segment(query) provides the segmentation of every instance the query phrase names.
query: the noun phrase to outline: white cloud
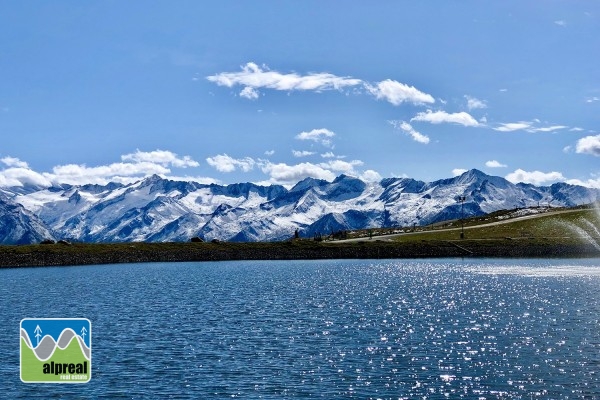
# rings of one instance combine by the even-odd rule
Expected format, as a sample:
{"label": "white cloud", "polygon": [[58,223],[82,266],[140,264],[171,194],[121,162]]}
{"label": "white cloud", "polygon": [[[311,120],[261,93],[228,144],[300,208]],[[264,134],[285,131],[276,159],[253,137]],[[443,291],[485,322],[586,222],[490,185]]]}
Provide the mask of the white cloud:
{"label": "white cloud", "polygon": [[169,169],[160,164],[149,162],[137,162],[133,163],[114,163],[107,165],[92,167],[87,167],[86,165],[70,164],[57,166],[53,168],[52,174],[43,174],[54,182],[60,183],[79,184],[85,184],[89,183],[104,184],[111,182],[129,183],[138,178],[154,174],[163,175],[170,173]]}
{"label": "white cloud", "polygon": [[[266,161],[261,163],[260,167],[263,172],[269,175],[268,181],[262,183],[288,185],[292,185],[303,179],[308,177],[330,181],[334,180],[336,176],[342,173],[355,176],[360,175],[356,172],[355,167],[362,166],[363,162],[359,160],[355,160],[347,162],[340,160],[331,160],[327,162],[316,164],[306,162],[294,165],[290,165],[283,163],[273,163]],[[360,176],[367,180],[379,180],[382,178],[374,171],[368,170],[363,172]]]}
{"label": "white cloud", "polygon": [[552,126],[535,128],[531,128],[526,131],[530,132],[550,132],[564,129],[569,127],[562,125],[554,125]]}
{"label": "white cloud", "polygon": [[487,108],[487,105],[485,101],[477,99],[477,98],[466,95],[465,96],[466,100],[467,98],[467,108],[470,110]]}
{"label": "white cloud", "polygon": [[240,96],[255,100],[258,96],[257,88],[265,88],[282,91],[312,91],[337,90],[362,84],[362,80],[349,77],[341,77],[328,73],[312,73],[305,75],[300,75],[296,73],[288,73],[286,74],[270,70],[265,64],[261,67],[255,63],[250,62],[241,67],[241,72],[225,72],[212,75],[207,77],[208,80],[220,86],[232,87],[239,85],[244,86]]}
{"label": "white cloud", "polygon": [[121,161],[132,161],[138,163],[144,162],[161,164],[165,166],[170,165],[180,168],[195,167],[201,165],[189,156],[179,157],[173,152],[162,150],[157,150],[149,152],[143,152],[137,149],[135,153],[126,154],[121,156]]}
{"label": "white cloud", "polygon": [[110,182],[129,183],[134,181],[142,177],[154,174],[165,175],[171,172],[168,168],[158,163],[142,161],[138,161],[131,163],[125,162],[93,167],[89,167],[85,165],[69,164],[56,166],[52,168],[52,172],[44,172],[40,173],[27,168],[10,168],[0,171],[0,186],[21,186],[29,184],[44,186],[51,186],[55,184],[63,183],[76,185],[81,184],[106,184]]}
{"label": "white cloud", "polygon": [[275,154],[275,150],[268,150],[263,153],[267,156],[271,156]]}
{"label": "white cloud", "polygon": [[468,171],[467,169],[457,168],[456,168],[452,170],[453,177],[454,176],[459,176]]}
{"label": "white cloud", "polygon": [[15,157],[6,156],[1,159],[0,160],[1,162],[10,167],[23,168],[29,168],[28,164]]}
{"label": "white cloud", "polygon": [[256,89],[247,86],[242,89],[240,93],[240,97],[241,97],[252,100],[258,99],[259,95],[259,93]]}
{"label": "white cloud", "polygon": [[237,159],[233,158],[226,154],[220,154],[213,157],[208,157],[206,160],[209,165],[213,167],[220,172],[231,172],[236,171],[239,167],[243,172],[247,172],[253,169],[256,163],[252,158],[248,157]]}
{"label": "white cloud", "polygon": [[591,103],[595,102],[600,101],[600,98],[596,96],[588,98],[586,100],[587,103]]}
{"label": "white cloud", "polygon": [[485,163],[486,167],[491,168],[504,168],[508,166],[495,160],[490,160]]}
{"label": "white cloud", "polygon": [[566,27],[567,25],[566,21],[562,20],[557,20],[553,22],[555,23],[553,24],[555,24],[562,27]]}
{"label": "white cloud", "polygon": [[360,179],[361,179],[366,182],[378,182],[382,179],[381,175],[377,172],[373,170],[366,170],[360,175]]}
{"label": "white cloud", "polygon": [[434,103],[435,99],[430,95],[420,91],[414,87],[389,79],[377,83],[375,86],[368,84],[364,84],[367,90],[378,99],[383,99],[394,105],[399,105],[406,102],[418,105],[429,103]]}
{"label": "white cloud", "polygon": [[511,123],[501,123],[500,126],[493,128],[494,130],[502,132],[510,132],[518,130],[523,130],[529,128],[531,125],[531,123],[522,121],[521,122]]}
{"label": "white cloud", "polygon": [[260,94],[258,89],[269,89],[281,91],[311,91],[320,92],[328,90],[342,90],[348,88],[354,88],[356,94],[363,88],[378,99],[383,99],[394,105],[399,105],[403,103],[410,103],[418,105],[436,102],[432,96],[406,84],[390,79],[371,84],[360,79],[349,77],[342,77],[327,73],[310,73],[303,75],[294,72],[290,73],[283,73],[271,70],[265,65],[260,66],[253,62],[249,62],[242,66],[240,72],[223,72],[205,77],[207,80],[221,86],[229,87],[240,86],[244,87],[238,95],[251,100],[256,100]]}
{"label": "white cloud", "polygon": [[347,174],[355,174],[354,167],[361,166],[365,163],[359,160],[353,160],[348,162],[341,160],[332,160],[325,163],[317,164],[321,167],[332,171],[341,172]]}
{"label": "white cloud", "polygon": [[293,165],[288,165],[284,163],[274,163],[266,162],[261,167],[262,171],[270,176],[269,183],[286,185],[284,184],[294,184],[303,179],[309,177],[331,181],[335,179],[335,174],[332,172],[320,166],[310,163],[304,163]]}
{"label": "white cloud", "polygon": [[452,123],[459,124],[465,126],[472,127],[476,127],[480,125],[471,115],[465,112],[452,113],[448,113],[444,111],[438,111],[434,112],[430,110],[426,110],[428,111],[419,113],[411,119],[411,122],[415,121],[424,122],[428,122],[433,124],[448,123]]}
{"label": "white cloud", "polygon": [[570,129],[569,130],[569,131],[578,132],[584,131],[584,129],[580,127],[574,127]]}
{"label": "white cloud", "polygon": [[595,178],[597,179],[588,179],[584,181],[577,179],[570,179],[565,182],[569,184],[582,186],[590,188],[600,189],[600,178]]}
{"label": "white cloud", "polygon": [[27,167],[20,166],[18,167],[12,167],[0,171],[0,187],[21,187],[25,185],[32,185],[46,187],[52,186],[52,181],[49,177],[34,171]]}
{"label": "white cloud", "polygon": [[522,121],[511,123],[502,123],[498,126],[492,129],[497,131],[504,132],[510,132],[520,130],[524,130],[531,133],[544,132],[551,132],[568,128],[568,126],[560,125],[543,126],[539,127],[534,125],[541,123],[537,118],[532,121]]}
{"label": "white cloud", "polygon": [[299,157],[297,158],[313,155],[315,154],[315,152],[307,151],[302,151],[292,150],[292,153],[294,157]]}
{"label": "white cloud", "polygon": [[428,136],[424,135],[417,131],[408,123],[404,121],[387,121],[391,124],[396,128],[404,132],[412,137],[416,141],[424,144],[428,144],[430,140]]}
{"label": "white cloud", "polygon": [[301,140],[309,140],[314,141],[323,145],[327,147],[331,147],[332,145],[330,138],[334,137],[336,133],[324,128],[319,129],[314,129],[308,132],[304,131],[298,134],[295,138]]}
{"label": "white cloud", "polygon": [[509,181],[513,183],[518,183],[520,182],[533,184],[538,186],[543,185],[550,183],[554,183],[560,181],[565,181],[565,177],[559,172],[525,171],[521,169],[518,169],[504,177]]}
{"label": "white cloud", "polygon": [[323,158],[334,158],[336,157],[334,153],[332,152],[325,152],[327,153],[322,153],[321,156]]}
{"label": "white cloud", "polygon": [[576,144],[576,153],[585,154],[590,154],[596,156],[600,156],[600,134],[595,136],[587,136],[578,140]]}
{"label": "white cloud", "polygon": [[[85,184],[106,184],[110,182],[114,182],[127,184],[153,174],[164,176],[170,175],[171,171],[168,166],[183,168],[199,166],[199,164],[188,156],[179,157],[174,153],[168,151],[158,150],[150,152],[143,152],[138,150],[134,153],[126,154],[121,157],[122,162],[90,167],[84,164],[71,164],[59,165],[52,168],[51,172],[36,172],[29,168],[27,163],[12,157],[4,157],[1,161],[10,167],[0,171],[0,186],[21,186],[29,184],[44,186],[50,186],[63,183],[76,185]],[[215,182],[213,178],[193,177],[188,176],[182,179],[200,182]]]}

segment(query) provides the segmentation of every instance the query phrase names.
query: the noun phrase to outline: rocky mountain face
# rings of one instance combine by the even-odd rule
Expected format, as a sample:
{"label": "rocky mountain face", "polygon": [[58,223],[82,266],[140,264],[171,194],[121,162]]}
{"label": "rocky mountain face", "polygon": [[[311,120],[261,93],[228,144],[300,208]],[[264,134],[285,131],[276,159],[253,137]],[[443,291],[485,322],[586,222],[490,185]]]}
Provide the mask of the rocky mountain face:
{"label": "rocky mountain face", "polygon": [[[113,183],[106,185],[63,185],[46,188],[3,188],[0,200],[0,243],[35,243],[46,237],[88,242],[167,241],[187,241],[198,235],[206,240],[216,239],[230,241],[270,241],[290,238],[297,228],[304,238],[319,233],[328,234],[333,231],[377,227],[424,225],[461,217],[461,206],[465,216],[477,216],[503,209],[511,209],[541,205],[568,206],[591,203],[600,199],[600,190],[560,183],[547,187],[539,187],[527,184],[513,184],[501,177],[489,176],[478,170],[470,170],[459,176],[428,183],[406,178],[388,178],[376,183],[362,181],[358,178],[342,175],[331,182],[308,178],[289,189],[278,185],[266,186],[244,183],[222,186],[170,180],[155,176],[127,185]],[[456,200],[463,196],[464,204]]]}
{"label": "rocky mountain face", "polygon": [[0,244],[6,245],[38,243],[46,239],[54,240],[54,235],[44,222],[40,220],[37,216],[27,210],[21,205],[13,201],[0,193]]}

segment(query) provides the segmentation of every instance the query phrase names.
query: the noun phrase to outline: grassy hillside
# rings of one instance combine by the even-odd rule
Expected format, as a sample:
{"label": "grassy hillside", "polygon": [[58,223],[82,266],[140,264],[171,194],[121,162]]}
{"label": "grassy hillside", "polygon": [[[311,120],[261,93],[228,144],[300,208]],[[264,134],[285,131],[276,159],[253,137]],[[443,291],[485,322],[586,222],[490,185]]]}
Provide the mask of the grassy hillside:
{"label": "grassy hillside", "polygon": [[[559,209],[539,210],[532,214],[521,216],[523,210],[509,211],[502,211],[481,217],[464,219],[464,240],[525,240],[532,242],[571,244],[585,244],[594,241],[600,243],[600,210],[591,208],[574,208],[572,209]],[[461,221],[456,220],[438,224],[434,226],[398,229],[374,229],[370,231],[375,237],[379,234],[390,235],[390,239],[400,243],[428,240],[436,240],[449,241],[460,240]],[[368,237],[369,231],[353,232],[353,237]],[[391,235],[400,231],[404,233]]]}
{"label": "grassy hillside", "polygon": [[[283,242],[235,243],[129,243],[107,244],[45,244],[21,246],[0,246],[0,267],[104,264],[110,263],[191,261],[313,259],[360,258],[476,257],[600,257],[600,215],[596,209],[581,208],[565,210],[533,210],[540,215],[523,217],[523,210],[506,211],[463,221],[450,221],[433,226],[412,228],[376,229],[348,232],[348,240],[325,240],[318,242],[310,239],[292,240]],[[461,223],[464,223],[464,238],[460,239]]]}

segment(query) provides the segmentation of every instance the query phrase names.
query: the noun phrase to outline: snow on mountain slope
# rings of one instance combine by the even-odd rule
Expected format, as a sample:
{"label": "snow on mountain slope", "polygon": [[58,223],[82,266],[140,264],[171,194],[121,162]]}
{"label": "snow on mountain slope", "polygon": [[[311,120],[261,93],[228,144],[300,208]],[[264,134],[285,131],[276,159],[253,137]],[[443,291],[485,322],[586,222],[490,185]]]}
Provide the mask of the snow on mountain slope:
{"label": "snow on mountain slope", "polygon": [[[6,218],[0,228],[0,241],[38,241],[54,232],[56,237],[92,242],[157,241],[186,241],[198,235],[207,239],[246,241],[265,240],[282,240],[292,237],[296,228],[305,236],[341,230],[388,226],[426,225],[438,221],[483,214],[502,209],[528,207],[536,205],[569,206],[593,202],[600,198],[600,191],[562,183],[546,187],[511,183],[501,177],[489,176],[478,170],[470,170],[459,176],[427,183],[407,178],[388,178],[376,183],[362,181],[358,178],[342,175],[331,182],[309,178],[299,182],[290,191],[279,185],[266,186],[244,183],[221,186],[169,180],[153,176],[128,185],[60,185],[48,188],[3,188],[3,215],[20,215],[22,220]],[[27,236],[27,228],[36,231]],[[457,200],[464,196],[464,205]]]}
{"label": "snow on mountain slope", "polygon": [[54,239],[54,235],[39,218],[19,204],[14,203],[7,197],[2,195],[0,198],[0,244],[19,244],[38,243],[46,239]]}

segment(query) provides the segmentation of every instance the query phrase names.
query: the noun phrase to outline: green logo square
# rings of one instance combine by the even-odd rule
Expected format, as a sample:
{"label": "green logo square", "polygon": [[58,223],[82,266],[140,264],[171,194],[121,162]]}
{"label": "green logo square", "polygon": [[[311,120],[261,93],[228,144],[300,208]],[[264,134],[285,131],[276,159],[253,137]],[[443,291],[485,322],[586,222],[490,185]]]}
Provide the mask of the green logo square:
{"label": "green logo square", "polygon": [[84,318],[26,318],[20,322],[20,379],[26,383],[87,383],[91,378],[91,322]]}

